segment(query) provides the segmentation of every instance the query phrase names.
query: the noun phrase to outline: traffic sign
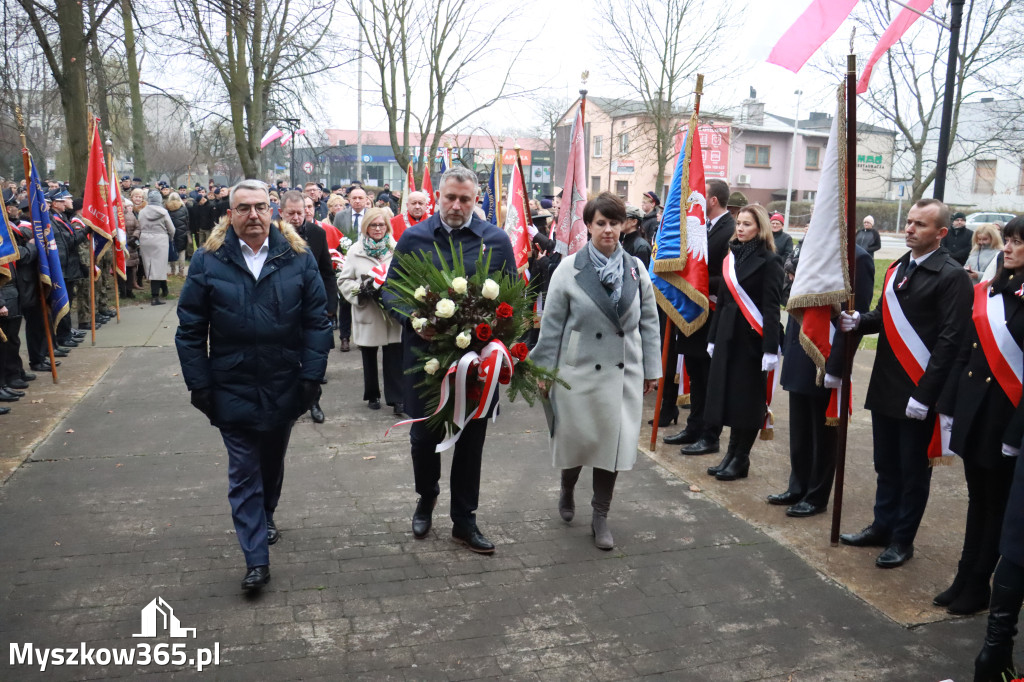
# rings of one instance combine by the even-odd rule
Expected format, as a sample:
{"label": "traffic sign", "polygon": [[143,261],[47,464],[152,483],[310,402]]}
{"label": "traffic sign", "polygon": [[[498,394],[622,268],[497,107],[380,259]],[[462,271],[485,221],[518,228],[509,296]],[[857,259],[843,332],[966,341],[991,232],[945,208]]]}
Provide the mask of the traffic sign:
{"label": "traffic sign", "polygon": [[313,162],[307,161],[303,163],[302,167],[306,174],[310,176],[314,170]]}

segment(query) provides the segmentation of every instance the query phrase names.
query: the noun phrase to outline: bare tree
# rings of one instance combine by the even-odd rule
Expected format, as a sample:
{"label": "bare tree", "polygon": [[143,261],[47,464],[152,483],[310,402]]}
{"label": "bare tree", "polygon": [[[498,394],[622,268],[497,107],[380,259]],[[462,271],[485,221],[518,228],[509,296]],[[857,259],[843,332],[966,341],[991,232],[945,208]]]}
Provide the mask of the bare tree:
{"label": "bare tree", "polygon": [[558,125],[571,103],[566,97],[542,97],[535,100],[535,110],[538,122],[531,131],[532,135],[545,141],[547,151],[554,153],[556,137],[556,132]]}
{"label": "bare tree", "polygon": [[[1018,158],[1024,151],[1024,112],[1019,102],[1024,84],[1024,6],[1017,0],[968,0],[964,8],[961,46],[959,50],[951,132],[955,152],[949,156],[949,167],[972,162],[980,156],[1008,153]],[[867,104],[876,120],[895,129],[897,134],[896,155],[911,186],[911,201],[919,200],[935,178],[935,150],[938,138],[948,51],[949,34],[929,21],[919,21],[875,66],[870,89],[860,99]],[[867,11],[855,14],[859,31],[867,34],[864,44],[873,46],[900,8],[882,0],[866,0]],[[987,117],[985,126],[973,121],[965,128],[961,127],[961,109],[965,101],[984,94],[1016,99],[1017,105],[1002,108],[1000,115]],[[944,3],[936,3],[934,10],[939,18],[948,23],[948,10]]]}
{"label": "bare tree", "polygon": [[148,171],[145,150],[146,129],[142,108],[142,100],[140,88],[139,62],[137,52],[136,35],[131,0],[121,0],[121,11],[124,34],[125,51],[125,61],[130,98],[130,109],[132,113],[132,145],[135,177],[145,177]]}
{"label": "bare tree", "polygon": [[630,151],[649,151],[657,161],[657,175],[653,180],[656,187],[664,186],[667,165],[674,154],[674,139],[694,84],[697,71],[723,74],[730,68],[725,40],[738,26],[743,13],[729,0],[612,0],[598,9],[602,25],[613,31],[603,42],[603,56],[611,78],[626,91],[641,101],[643,113],[637,127],[647,134],[631,135],[635,139],[651,139],[649,150],[638,148]]}
{"label": "bare tree", "polygon": [[336,53],[330,40],[326,40],[335,2],[319,0],[172,0],[180,30],[165,36],[172,44],[184,47],[183,52],[209,66],[224,87],[222,103],[229,109],[236,152],[246,177],[260,177],[262,163],[259,141],[276,114],[304,108],[304,98],[315,96],[318,74],[333,64]]}
{"label": "bare tree", "polygon": [[[507,15],[490,20],[481,14],[482,6],[469,0],[392,0],[388,2],[369,2],[367,8],[358,0],[346,0],[363,34],[363,53],[373,64],[387,117],[390,141],[397,163],[405,169],[413,158],[412,132],[418,133],[415,174],[421,177],[425,161],[434,159],[443,137],[462,127],[473,117],[502,99],[521,96],[532,90],[512,86],[514,64],[529,41],[516,37],[518,48],[510,53],[499,47],[505,43],[500,30]],[[482,72],[497,62],[508,65],[495,76],[483,77]],[[451,100],[459,100],[460,106],[454,114],[449,107]]]}

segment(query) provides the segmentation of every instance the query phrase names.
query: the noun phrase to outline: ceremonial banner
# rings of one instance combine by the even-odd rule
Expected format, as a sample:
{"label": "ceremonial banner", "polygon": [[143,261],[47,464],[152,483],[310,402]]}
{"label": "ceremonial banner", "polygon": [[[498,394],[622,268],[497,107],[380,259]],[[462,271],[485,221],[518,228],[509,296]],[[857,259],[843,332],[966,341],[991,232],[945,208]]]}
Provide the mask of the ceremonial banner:
{"label": "ceremonial banner", "polygon": [[484,191],[484,195],[482,204],[482,208],[486,216],[486,220],[493,224],[497,225],[497,216],[496,216],[498,201],[495,194],[496,188],[495,170],[497,163],[492,164],[487,186]]}
{"label": "ceremonial banner", "polygon": [[19,258],[19,251],[13,236],[13,232],[7,216],[6,211],[4,211],[4,220],[2,225],[0,225],[0,288],[11,281],[12,275],[9,263],[15,261]]}
{"label": "ceremonial banner", "polygon": [[92,228],[92,240],[95,262],[99,262],[100,258],[110,246],[114,224],[111,220],[110,207],[110,182],[108,178],[104,155],[98,129],[99,119],[94,119],[92,127],[92,135],[83,204],[81,215],[84,222]]}
{"label": "ceremonial banner", "polygon": [[440,175],[443,175],[451,166],[451,149],[446,147],[439,150],[439,167]]}
{"label": "ceremonial banner", "polygon": [[870,55],[857,85],[857,95],[867,91],[872,71],[874,66],[884,53],[888,51],[919,18],[926,11],[932,6],[934,0],[907,0],[907,8],[902,9],[883,34],[878,44]]}
{"label": "ceremonial banner", "polygon": [[800,249],[800,259],[786,309],[801,323],[800,343],[817,367],[819,383],[823,377],[825,364],[831,350],[830,325],[834,306],[842,306],[851,294],[849,265],[847,260],[846,189],[846,108],[844,88],[841,84],[837,90],[837,113],[833,119],[811,221]]}
{"label": "ceremonial banner", "polygon": [[305,128],[301,128],[293,132],[290,132],[284,135],[281,139],[280,146],[282,147],[286,146],[289,141],[291,141],[294,136],[303,135],[307,132]]}
{"label": "ceremonial banner", "polygon": [[513,170],[508,195],[508,200],[503,228],[510,238],[518,272],[523,273],[526,269],[531,250],[531,242],[529,232],[530,216],[521,159],[517,156]]}
{"label": "ceremonial banner", "polygon": [[767,61],[781,66],[794,72],[798,72],[808,60],[839,27],[850,14],[859,0],[813,0],[792,26],[784,33],[772,50]]}
{"label": "ceremonial banner", "polygon": [[705,181],[700,139],[696,133],[697,117],[696,111],[691,118],[677,161],[663,214],[662,222],[656,235],[653,257],[649,268],[657,302],[677,327],[687,336],[700,329],[707,319],[709,306]]}
{"label": "ceremonial banner", "polygon": [[275,125],[270,128],[261,140],[260,145],[261,150],[275,140],[281,137],[284,133]]}
{"label": "ceremonial banner", "polygon": [[122,280],[126,279],[126,231],[123,204],[114,164],[113,156],[111,153],[109,174],[111,193],[109,210],[113,236],[114,260],[115,271]]}
{"label": "ceremonial banner", "polygon": [[430,175],[429,164],[425,164],[424,169],[424,173],[422,186],[421,190],[428,194],[428,205],[426,215],[427,217],[432,216],[435,211],[436,205],[434,189],[431,180]]}
{"label": "ceremonial banner", "polygon": [[52,231],[49,215],[34,162],[30,160],[29,197],[32,220],[33,236],[39,257],[37,263],[52,322],[54,326],[69,312],[69,300],[60,264],[57,246]]}
{"label": "ceremonial banner", "polygon": [[586,168],[584,130],[584,99],[580,105],[572,129],[568,164],[562,194],[562,200],[555,229],[556,251],[562,255],[573,254],[587,244],[587,229],[582,217],[584,207],[587,201]]}

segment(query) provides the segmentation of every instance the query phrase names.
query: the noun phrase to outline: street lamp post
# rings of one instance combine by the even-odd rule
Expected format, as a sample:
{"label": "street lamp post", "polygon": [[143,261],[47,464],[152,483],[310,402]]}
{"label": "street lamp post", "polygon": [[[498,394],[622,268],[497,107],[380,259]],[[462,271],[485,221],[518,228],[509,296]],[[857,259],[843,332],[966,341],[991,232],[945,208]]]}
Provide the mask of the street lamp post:
{"label": "street lamp post", "polygon": [[790,228],[790,214],[794,173],[796,162],[796,151],[798,138],[799,110],[800,98],[802,94],[802,90],[796,90],[794,94],[797,96],[796,113],[793,128],[793,134],[790,163],[786,199],[784,220],[786,228]]}
{"label": "street lamp post", "polygon": [[294,155],[295,133],[299,128],[301,121],[297,118],[281,118],[277,121],[291,127],[290,146],[289,175],[289,186],[293,188],[295,185],[295,163]]}
{"label": "street lamp post", "polygon": [[954,101],[958,54],[959,35],[961,26],[964,0],[951,0],[950,43],[948,58],[937,155],[933,197],[941,201],[944,197],[948,159],[950,148],[951,125],[952,113]]}

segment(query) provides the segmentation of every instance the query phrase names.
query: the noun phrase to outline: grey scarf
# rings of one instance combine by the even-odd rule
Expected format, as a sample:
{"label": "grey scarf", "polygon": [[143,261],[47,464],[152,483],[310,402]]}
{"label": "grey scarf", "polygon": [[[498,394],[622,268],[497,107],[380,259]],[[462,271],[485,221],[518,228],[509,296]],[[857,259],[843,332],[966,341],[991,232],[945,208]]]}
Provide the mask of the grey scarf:
{"label": "grey scarf", "polygon": [[620,244],[610,257],[606,257],[594,245],[592,241],[587,244],[591,263],[595,269],[600,280],[606,289],[613,304],[618,302],[621,294],[623,279],[623,251]]}

